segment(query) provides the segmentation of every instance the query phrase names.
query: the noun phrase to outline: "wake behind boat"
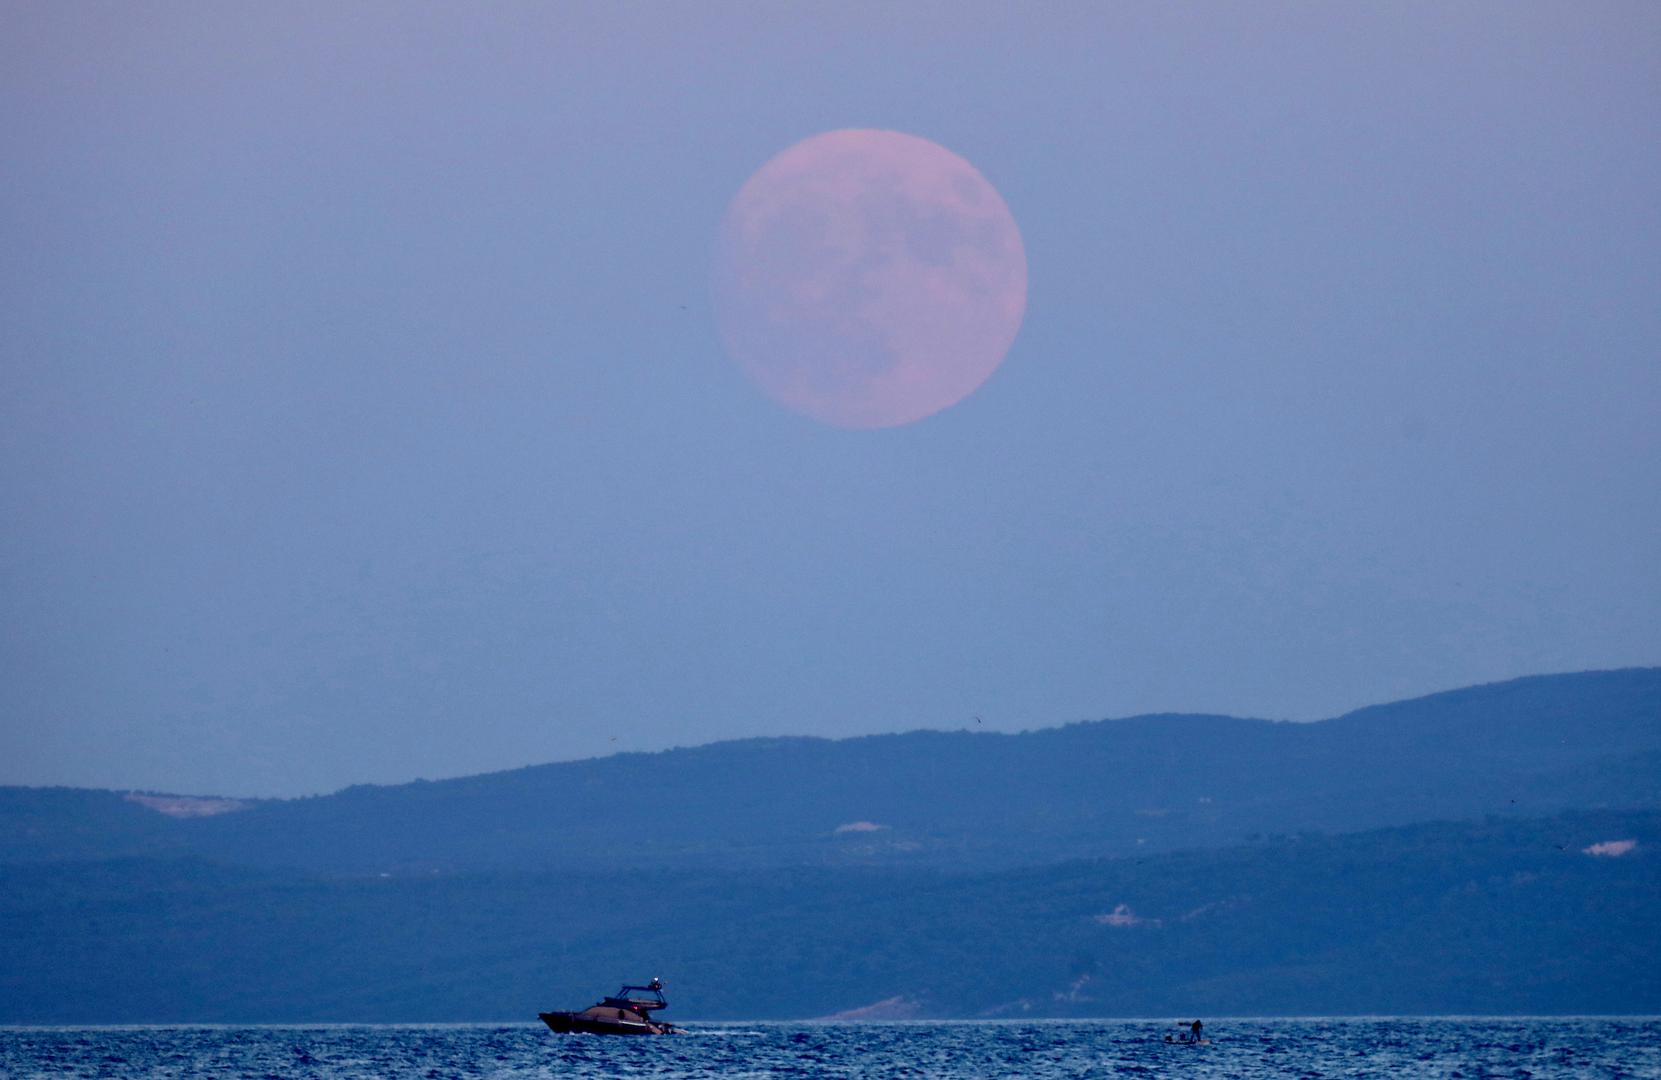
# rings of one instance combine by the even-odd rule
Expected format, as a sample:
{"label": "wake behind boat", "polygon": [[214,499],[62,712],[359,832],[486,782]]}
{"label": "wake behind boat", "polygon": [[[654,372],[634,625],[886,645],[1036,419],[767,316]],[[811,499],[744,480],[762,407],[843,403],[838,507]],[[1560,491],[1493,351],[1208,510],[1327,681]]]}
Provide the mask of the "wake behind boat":
{"label": "wake behind boat", "polygon": [[596,1004],[578,1012],[546,1012],[537,1014],[553,1032],[564,1034],[579,1033],[629,1035],[654,1035],[679,1033],[680,1029],[669,1023],[652,1019],[651,1013],[668,1007],[668,1003],[662,993],[663,983],[655,978],[645,986],[624,985],[616,995],[606,997]]}

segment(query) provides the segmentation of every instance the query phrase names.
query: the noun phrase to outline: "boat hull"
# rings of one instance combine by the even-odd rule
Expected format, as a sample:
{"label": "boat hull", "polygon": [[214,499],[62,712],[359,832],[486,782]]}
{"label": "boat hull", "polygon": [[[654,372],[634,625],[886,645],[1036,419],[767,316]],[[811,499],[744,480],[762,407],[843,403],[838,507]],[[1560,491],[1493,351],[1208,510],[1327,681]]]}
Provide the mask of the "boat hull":
{"label": "boat hull", "polygon": [[587,1016],[580,1013],[553,1012],[539,1013],[539,1017],[554,1033],[567,1034],[627,1035],[651,1035],[672,1034],[675,1030],[671,1024],[648,1020],[638,1021]]}

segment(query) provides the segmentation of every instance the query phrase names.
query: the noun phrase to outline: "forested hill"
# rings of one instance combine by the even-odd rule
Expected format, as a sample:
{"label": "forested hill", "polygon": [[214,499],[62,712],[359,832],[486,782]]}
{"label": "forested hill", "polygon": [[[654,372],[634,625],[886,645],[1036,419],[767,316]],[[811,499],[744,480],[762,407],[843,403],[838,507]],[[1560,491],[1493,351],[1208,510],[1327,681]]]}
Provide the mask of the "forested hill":
{"label": "forested hill", "polygon": [[171,858],[8,866],[0,910],[0,1023],[529,1020],[541,1009],[583,1007],[622,981],[664,976],[677,1019],[816,1017],[886,1002],[891,1015],[974,1017],[1241,1015],[1651,1013],[1661,1010],[1661,811],[1608,811],[1265,841],[1237,847],[972,874],[876,867],[497,872],[380,878],[317,878]]}
{"label": "forested hill", "polygon": [[1202,716],[1149,716],[1008,735],[928,732],[845,740],[764,739],[552,765],[441,782],[354,788],[326,797],[256,802],[60,789],[0,788],[0,1022],[529,1019],[540,1008],[582,1006],[620,981],[661,974],[673,985],[678,1017],[805,1017],[876,1005],[920,1017],[1383,1012],[1628,1012],[1660,1009],[1661,669],[1524,679],[1388,705],[1309,725]]}
{"label": "forested hill", "polygon": [[372,876],[493,869],[875,864],[977,869],[1245,842],[1305,832],[1339,832],[1428,820],[1550,813],[1570,807],[1661,807],[1661,668],[1526,678],[1364,709],[1332,720],[1302,725],[1216,716],[1145,716],[1015,734],[925,732],[834,741],[804,738],[755,739],[652,754],[627,754],[444,781],[348,789],[330,796],[260,802],[234,812],[178,820],[109,792],[0,788],[0,859],[14,862],[143,854],[196,854],[224,864]]}

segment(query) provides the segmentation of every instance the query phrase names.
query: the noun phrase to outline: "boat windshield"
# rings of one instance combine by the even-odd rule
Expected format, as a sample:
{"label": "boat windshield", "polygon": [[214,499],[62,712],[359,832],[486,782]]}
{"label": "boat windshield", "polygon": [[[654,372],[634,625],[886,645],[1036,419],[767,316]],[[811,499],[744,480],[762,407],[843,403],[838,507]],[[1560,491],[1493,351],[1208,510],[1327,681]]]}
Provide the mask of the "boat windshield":
{"label": "boat windshield", "polygon": [[643,986],[624,985],[614,996],[607,999],[607,1004],[614,1004],[644,1012],[666,1008],[668,1004],[661,991],[662,983],[655,979],[649,985]]}

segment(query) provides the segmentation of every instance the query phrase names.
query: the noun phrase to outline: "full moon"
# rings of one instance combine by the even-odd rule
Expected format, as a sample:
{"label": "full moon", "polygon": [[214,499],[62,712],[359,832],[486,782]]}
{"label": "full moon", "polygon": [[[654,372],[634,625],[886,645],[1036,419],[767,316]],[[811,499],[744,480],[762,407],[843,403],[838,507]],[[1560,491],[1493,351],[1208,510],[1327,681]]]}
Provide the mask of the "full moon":
{"label": "full moon", "polygon": [[893,131],[848,129],[817,135],[790,147],[763,165],[736,193],[720,230],[713,287],[720,334],[730,355],[770,398],[798,412],[837,427],[865,429],[905,425],[955,405],[987,380],[1001,364],[1018,331],[1025,309],[1027,268],[1022,238],[1007,206],[993,186],[967,161],[930,140]]}

